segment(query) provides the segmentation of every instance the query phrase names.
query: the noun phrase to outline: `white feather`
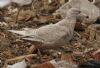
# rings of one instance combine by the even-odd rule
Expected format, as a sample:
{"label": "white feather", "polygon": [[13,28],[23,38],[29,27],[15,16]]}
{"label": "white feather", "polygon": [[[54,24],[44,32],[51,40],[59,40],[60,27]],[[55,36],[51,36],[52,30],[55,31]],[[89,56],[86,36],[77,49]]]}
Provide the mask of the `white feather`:
{"label": "white feather", "polygon": [[7,30],[10,32],[18,34],[24,36],[26,36],[26,31],[22,31],[12,30]]}

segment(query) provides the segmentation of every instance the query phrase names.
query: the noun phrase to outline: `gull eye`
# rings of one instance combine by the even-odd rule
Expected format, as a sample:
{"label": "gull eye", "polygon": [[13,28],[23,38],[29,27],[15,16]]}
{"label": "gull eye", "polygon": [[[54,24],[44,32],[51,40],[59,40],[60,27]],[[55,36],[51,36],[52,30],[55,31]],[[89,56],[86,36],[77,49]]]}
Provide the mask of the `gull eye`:
{"label": "gull eye", "polygon": [[89,16],[86,16],[86,18],[89,18]]}

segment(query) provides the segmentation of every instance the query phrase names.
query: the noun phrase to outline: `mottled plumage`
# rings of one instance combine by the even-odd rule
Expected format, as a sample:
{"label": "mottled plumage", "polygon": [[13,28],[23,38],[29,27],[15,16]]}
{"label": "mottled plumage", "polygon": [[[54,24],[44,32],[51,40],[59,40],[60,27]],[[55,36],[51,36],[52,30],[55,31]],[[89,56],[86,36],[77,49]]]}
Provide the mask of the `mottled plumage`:
{"label": "mottled plumage", "polygon": [[[76,23],[76,17],[77,19],[80,14],[80,11],[77,9],[73,8],[71,9],[67,12],[67,14],[68,16],[64,19],[55,24],[52,24],[41,27],[36,29],[32,29],[28,28],[23,30],[24,31],[10,30],[9,31],[23,36],[22,39],[30,40],[33,41],[37,41],[43,43],[43,45],[48,45],[46,46],[53,45],[62,45],[66,43],[70,40],[72,39],[73,35],[74,28]],[[84,14],[83,16],[85,17]]]}

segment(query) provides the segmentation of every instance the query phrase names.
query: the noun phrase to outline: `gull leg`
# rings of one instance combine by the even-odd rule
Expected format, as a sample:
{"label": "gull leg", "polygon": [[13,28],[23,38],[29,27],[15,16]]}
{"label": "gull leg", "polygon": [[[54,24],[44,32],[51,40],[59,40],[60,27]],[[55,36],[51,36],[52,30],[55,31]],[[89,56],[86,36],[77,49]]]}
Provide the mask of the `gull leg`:
{"label": "gull leg", "polygon": [[42,56],[41,52],[39,48],[37,48],[38,52],[37,51],[39,58],[40,62],[42,62]]}
{"label": "gull leg", "polygon": [[16,24],[18,21],[18,17],[20,12],[22,8],[23,7],[19,7],[18,10],[15,21]]}
{"label": "gull leg", "polygon": [[30,5],[30,9],[32,10],[33,9],[32,5],[34,1],[32,0],[31,4]]}

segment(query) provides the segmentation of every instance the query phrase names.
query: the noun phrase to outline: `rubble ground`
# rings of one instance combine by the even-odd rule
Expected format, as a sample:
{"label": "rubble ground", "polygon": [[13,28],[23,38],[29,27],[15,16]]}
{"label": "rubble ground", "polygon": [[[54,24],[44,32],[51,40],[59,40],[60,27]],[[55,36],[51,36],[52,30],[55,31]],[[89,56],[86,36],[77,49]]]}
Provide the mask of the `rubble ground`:
{"label": "rubble ground", "polygon": [[[16,15],[18,11],[19,6],[15,5],[17,4],[12,4],[11,6],[7,7],[1,11],[0,12],[0,66],[1,68],[4,64],[6,60],[21,56],[33,54],[38,54],[38,51],[36,50],[34,50],[31,54],[28,49],[32,46],[34,46],[34,43],[30,41],[20,39],[20,37],[17,37],[18,35],[8,32],[7,30],[14,29],[19,30],[23,30],[21,29],[26,27],[33,28],[37,28],[41,26],[46,25],[53,23],[55,23],[61,20],[61,16],[60,18],[59,14],[56,18],[53,14],[59,7],[65,3],[66,2],[62,2],[59,0],[54,0],[48,4],[43,4],[45,3],[41,0],[42,1],[37,0],[36,2],[31,5],[25,6],[22,9],[19,14],[18,18],[18,22],[16,23],[15,24]],[[37,55],[37,57],[31,58],[31,65],[41,64],[42,63],[55,59],[68,60],[66,61],[71,62],[77,64],[78,64],[85,61],[94,59],[96,60],[100,60],[100,28],[93,26],[96,24],[91,25],[85,24],[77,24],[75,28],[74,34],[74,38],[70,41],[70,44],[65,44],[67,45],[63,46],[57,50],[51,49],[40,50],[41,54],[41,58],[40,55]],[[22,60],[22,59],[18,60],[8,62],[8,64],[12,64]]]}

